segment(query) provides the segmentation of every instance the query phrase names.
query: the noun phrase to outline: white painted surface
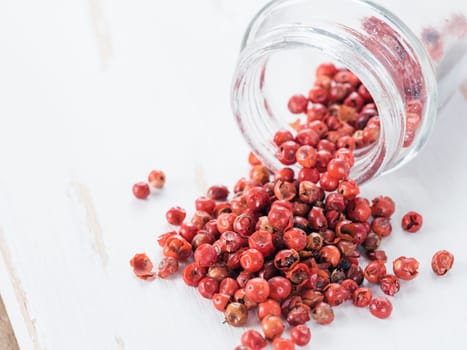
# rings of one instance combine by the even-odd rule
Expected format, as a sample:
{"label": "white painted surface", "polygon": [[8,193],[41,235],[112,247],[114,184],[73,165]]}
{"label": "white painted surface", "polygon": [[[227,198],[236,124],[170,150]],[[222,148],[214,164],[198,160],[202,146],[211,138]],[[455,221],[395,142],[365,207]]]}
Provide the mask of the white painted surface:
{"label": "white painted surface", "polygon": [[[145,283],[134,278],[127,262],[137,252],[147,252],[155,263],[162,257],[154,242],[157,235],[171,229],[163,220],[165,210],[175,203],[191,209],[194,198],[203,193],[207,185],[218,183],[233,184],[236,179],[247,174],[246,156],[248,151],[229,111],[229,86],[242,34],[250,18],[265,0],[136,1],[81,0],[76,2],[8,0],[0,2],[0,288],[22,349],[233,349],[243,331],[222,324],[222,316],[193,289],[184,286],[181,279]],[[459,349],[467,346],[467,259],[464,251],[467,244],[465,217],[467,192],[467,122],[466,101],[458,94],[443,115],[427,149],[404,169],[366,185],[362,193],[370,198],[383,192],[396,198],[398,205],[393,234],[384,244],[391,259],[401,255],[417,256],[422,264],[419,279],[402,285],[401,293],[393,299],[394,313],[388,321],[378,321],[366,311],[347,306],[336,308],[336,321],[326,328],[312,324],[313,348],[322,350],[344,348],[377,349]],[[165,189],[147,201],[136,201],[131,194],[131,186],[153,168],[165,169],[168,179]],[[454,269],[445,278],[434,278],[429,265],[433,252],[443,247],[457,255]],[[426,217],[423,232],[414,236],[402,233],[397,226],[403,213],[411,209],[419,210]]]}

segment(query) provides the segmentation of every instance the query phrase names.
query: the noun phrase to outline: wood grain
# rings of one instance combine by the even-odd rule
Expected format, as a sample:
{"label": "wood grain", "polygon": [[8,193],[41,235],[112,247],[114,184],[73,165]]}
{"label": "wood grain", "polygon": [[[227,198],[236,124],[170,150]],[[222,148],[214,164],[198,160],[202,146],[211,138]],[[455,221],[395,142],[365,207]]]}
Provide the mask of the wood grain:
{"label": "wood grain", "polygon": [[0,350],[19,350],[18,344],[12,328],[4,305],[0,295]]}

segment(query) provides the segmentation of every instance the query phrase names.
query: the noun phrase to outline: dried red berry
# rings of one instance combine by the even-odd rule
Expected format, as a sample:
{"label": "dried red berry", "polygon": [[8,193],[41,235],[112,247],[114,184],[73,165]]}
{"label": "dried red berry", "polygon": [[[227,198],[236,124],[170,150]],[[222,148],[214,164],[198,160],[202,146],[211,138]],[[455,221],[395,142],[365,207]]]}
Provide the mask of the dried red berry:
{"label": "dried red berry", "polygon": [[432,268],[435,273],[440,276],[444,275],[452,268],[454,261],[454,256],[449,252],[445,250],[440,250],[433,255],[432,262],[431,261]]}
{"label": "dried red berry", "polygon": [[150,194],[150,189],[148,184],[144,182],[139,182],[135,184],[134,184],[132,188],[132,191],[135,197],[139,199],[146,199]]}
{"label": "dried red berry", "polygon": [[270,287],[270,298],[275,299],[273,300],[280,301],[286,299],[290,294],[292,290],[292,286],[291,282],[287,279],[281,276],[275,276],[268,280],[268,283]]}
{"label": "dried red berry", "polygon": [[269,296],[270,292],[270,288],[268,282],[262,278],[257,277],[251,279],[246,283],[245,288],[245,292],[248,299],[255,303],[261,303],[267,300]]}
{"label": "dried red berry", "polygon": [[179,266],[178,261],[176,258],[172,257],[163,257],[162,261],[161,262],[158,267],[158,277],[163,278],[167,278],[171,275],[175,274],[178,270]]}
{"label": "dried red berry", "polygon": [[154,170],[149,173],[148,178],[149,185],[154,188],[161,189],[163,186],[164,188],[165,180],[165,175],[163,171],[161,170]]}
{"label": "dried red berry", "polygon": [[394,275],[388,274],[386,275],[381,277],[379,282],[382,290],[385,294],[392,296],[399,292],[400,288],[400,284],[399,277],[398,277]]}
{"label": "dried red berry", "polygon": [[288,103],[288,108],[290,112],[296,114],[305,113],[307,110],[308,102],[309,102],[307,98],[300,94],[299,95],[295,95],[291,97]]}
{"label": "dried red berry", "polygon": [[148,178],[148,182],[150,186],[154,188],[159,189],[163,188],[164,185],[166,180],[166,177],[164,172],[160,170],[153,170],[149,173]]}
{"label": "dried red berry", "polygon": [[179,226],[182,224],[186,216],[186,211],[182,208],[178,206],[176,206],[169,209],[166,214],[166,218],[168,223],[172,225]]}
{"label": "dried red berry", "polygon": [[231,302],[227,307],[224,313],[226,322],[231,325],[237,327],[243,326],[247,323],[248,317],[248,310],[246,306],[245,305],[238,302]]}
{"label": "dried red berry", "polygon": [[394,260],[393,265],[393,270],[395,275],[401,279],[406,280],[411,280],[415,278],[418,274],[419,262],[414,258],[406,258],[404,255]]}
{"label": "dried red berry", "polygon": [[372,299],[372,293],[371,289],[362,287],[357,289],[353,292],[352,300],[354,305],[360,307],[367,307],[370,303]]}
{"label": "dried red berry", "polygon": [[304,346],[308,344],[310,342],[311,338],[311,332],[309,328],[307,326],[303,325],[297,325],[290,330],[290,335],[291,339],[296,345],[300,346]]}
{"label": "dried red berry", "polygon": [[330,324],[334,319],[334,313],[331,306],[325,302],[321,302],[317,305],[316,305],[312,312],[312,317],[318,324],[325,325]]}
{"label": "dried red berry", "polygon": [[402,219],[402,228],[406,231],[412,233],[419,231],[423,223],[423,219],[421,215],[419,213],[412,211],[411,211],[404,215]]}
{"label": "dried red berry", "polygon": [[153,265],[151,261],[144,252],[140,254],[136,254],[130,261],[130,266],[132,267],[135,274],[138,278],[145,280],[151,280],[155,279],[156,274],[152,271],[153,269]]}
{"label": "dried red berry", "polygon": [[392,305],[390,301],[385,297],[376,297],[371,300],[369,307],[371,314],[378,318],[382,319],[386,319],[387,318],[391,315],[392,311]]}
{"label": "dried red berry", "polygon": [[207,196],[217,201],[221,201],[226,200],[229,194],[229,191],[227,187],[222,185],[216,185],[210,187],[207,192]]}
{"label": "dried red berry", "polygon": [[284,323],[280,317],[272,315],[268,315],[262,319],[261,324],[262,328],[265,338],[270,340],[280,336],[283,332],[285,327],[284,328]]}

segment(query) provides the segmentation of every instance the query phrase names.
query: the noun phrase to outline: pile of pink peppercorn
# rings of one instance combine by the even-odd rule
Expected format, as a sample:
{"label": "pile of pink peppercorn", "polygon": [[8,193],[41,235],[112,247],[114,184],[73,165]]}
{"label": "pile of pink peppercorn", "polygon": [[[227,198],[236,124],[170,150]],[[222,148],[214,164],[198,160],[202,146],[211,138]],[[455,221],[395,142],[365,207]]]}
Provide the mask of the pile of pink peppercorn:
{"label": "pile of pink peppercorn", "polygon": [[[348,177],[354,162],[353,150],[371,145],[378,138],[380,126],[378,112],[371,96],[356,76],[346,69],[339,69],[327,62],[318,67],[316,81],[308,96],[295,95],[288,102],[289,111],[301,117],[290,125],[296,131],[278,130],[273,140],[277,147],[277,158],[285,167],[273,174],[251,153],[248,161],[252,165],[249,177],[238,180],[231,193],[226,186],[212,186],[205,195],[195,199],[195,215],[187,222],[184,208],[172,207],[166,214],[167,222],[178,229],[159,236],[158,243],[162,249],[163,257],[156,272],[147,254],[136,254],[130,262],[136,276],[143,279],[166,278],[180,271],[187,285],[198,289],[201,296],[212,300],[214,308],[224,313],[226,322],[233,326],[244,326],[251,315],[255,313],[263,331],[248,330],[241,336],[241,344],[234,350],[257,350],[265,348],[271,340],[273,350],[288,350],[308,344],[311,338],[310,328],[306,324],[312,319],[321,326],[331,323],[334,318],[333,308],[347,301],[358,307],[366,307],[373,316],[384,319],[391,315],[392,305],[387,296],[394,296],[400,290],[400,280],[412,280],[418,275],[419,263],[414,257],[399,256],[388,268],[386,254],[381,248],[382,240],[392,233],[391,217],[395,211],[395,201],[384,195],[371,200],[359,196],[359,185]],[[166,178],[162,171],[152,171],[147,183],[137,183],[133,188],[134,195],[141,199],[148,197],[151,187],[161,189]],[[433,256],[432,267],[435,274],[444,275],[452,266],[454,258],[448,251],[439,251]],[[415,212],[409,212],[402,218],[402,228],[408,232],[416,232],[422,227],[422,216]],[[290,338],[282,337],[288,324]],[[298,165],[298,173],[287,166]]]}

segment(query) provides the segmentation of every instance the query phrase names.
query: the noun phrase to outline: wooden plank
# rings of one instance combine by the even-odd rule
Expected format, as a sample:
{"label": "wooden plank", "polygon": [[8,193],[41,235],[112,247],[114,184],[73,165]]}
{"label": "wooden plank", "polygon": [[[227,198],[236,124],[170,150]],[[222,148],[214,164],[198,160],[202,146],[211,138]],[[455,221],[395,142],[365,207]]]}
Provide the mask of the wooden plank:
{"label": "wooden plank", "polygon": [[11,326],[11,323],[8,316],[2,299],[0,295],[0,350],[19,350],[18,344],[13,330]]}

